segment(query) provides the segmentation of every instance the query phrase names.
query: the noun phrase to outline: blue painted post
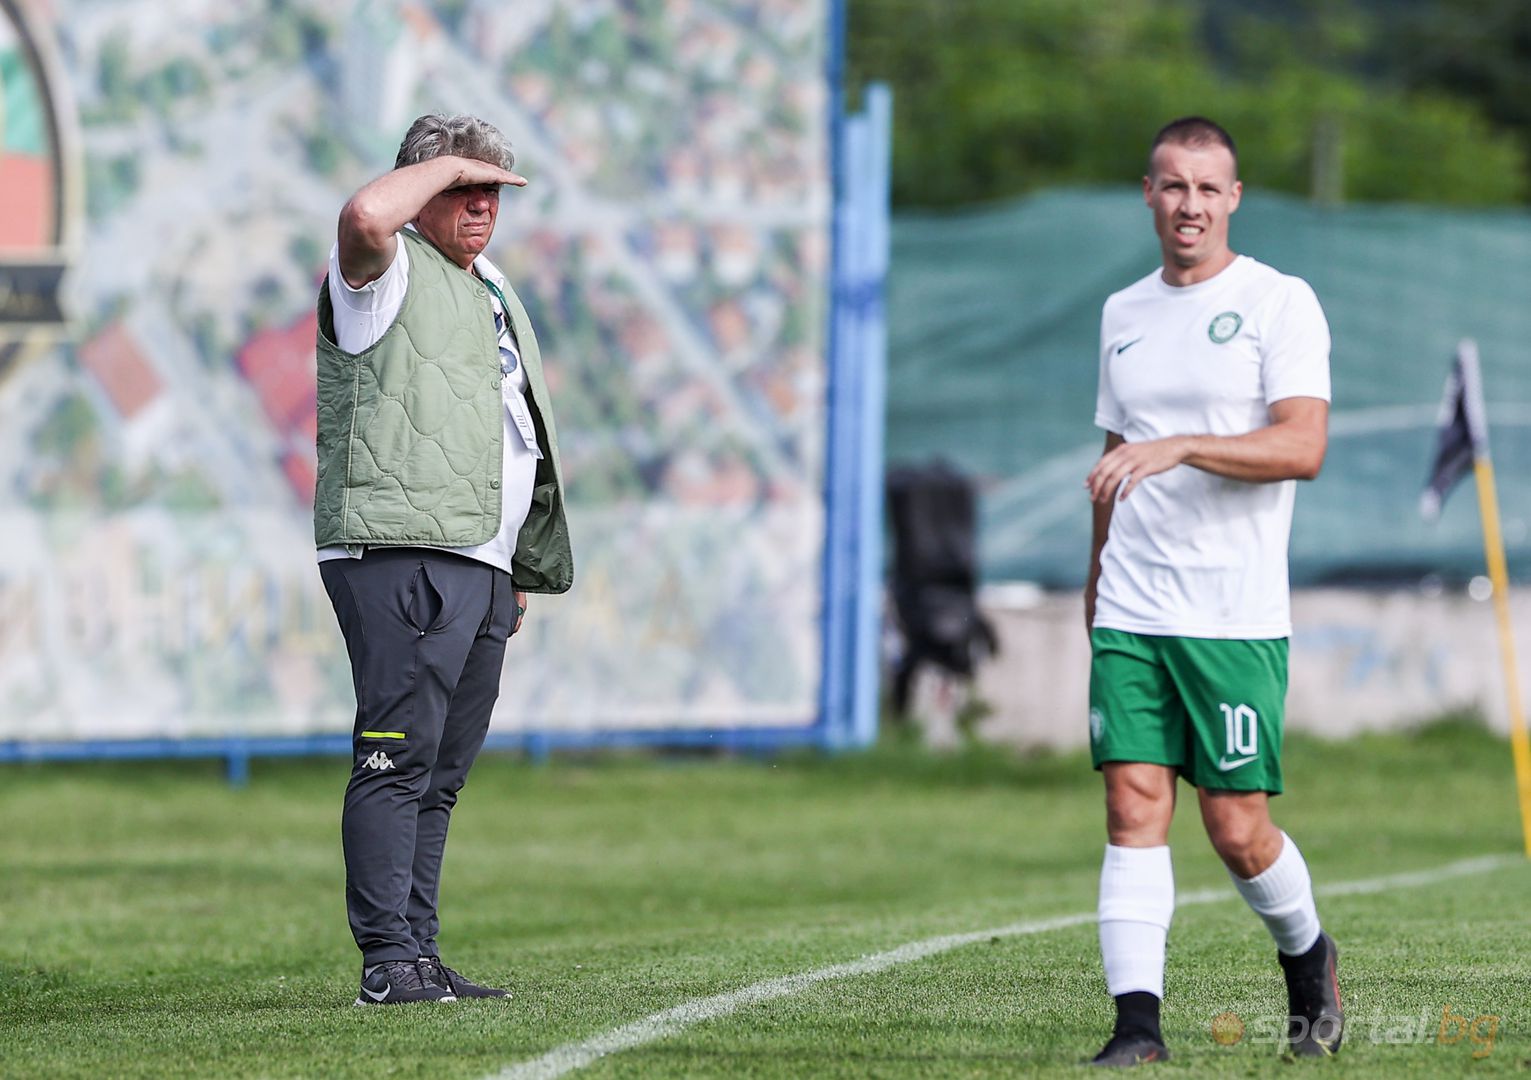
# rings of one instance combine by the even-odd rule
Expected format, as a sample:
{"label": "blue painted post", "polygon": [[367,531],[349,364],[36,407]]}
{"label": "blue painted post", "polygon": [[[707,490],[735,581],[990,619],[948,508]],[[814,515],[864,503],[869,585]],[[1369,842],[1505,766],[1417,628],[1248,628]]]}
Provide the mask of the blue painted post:
{"label": "blue painted post", "polygon": [[891,93],[885,85],[868,87],[864,113],[843,118],[835,160],[837,164],[830,358],[824,696],[826,745],[835,747],[867,745],[876,738],[879,677],[878,647],[881,617],[882,526],[886,337],[883,295],[888,267],[888,208]]}
{"label": "blue painted post", "polygon": [[858,509],[859,539],[854,652],[855,683],[853,689],[851,740],[854,745],[868,745],[877,738],[880,676],[880,645],[883,603],[883,519],[885,484],[885,431],[887,344],[885,293],[890,257],[890,181],[892,94],[887,84],[871,84],[865,92],[858,198],[862,209],[856,261],[859,280],[855,283],[859,312],[860,424],[858,454],[860,496]]}
{"label": "blue painted post", "polygon": [[826,62],[826,79],[829,91],[828,140],[832,190],[831,257],[826,351],[825,532],[822,585],[820,713],[816,728],[820,745],[837,746],[845,713],[843,688],[849,660],[845,652],[847,614],[841,595],[849,566],[844,537],[847,504],[844,478],[847,329],[841,290],[847,248],[845,243],[847,172],[846,135],[851,122],[845,114],[843,89],[846,11],[846,0],[829,0],[829,38]]}
{"label": "blue painted post", "polygon": [[242,737],[229,742],[225,760],[227,782],[233,787],[242,788],[248,784],[250,775],[250,747]]}
{"label": "blue painted post", "polygon": [[856,304],[858,237],[861,227],[861,209],[857,197],[860,187],[865,123],[860,115],[848,115],[841,128],[840,171],[836,186],[836,275],[833,288],[836,335],[833,361],[834,390],[830,405],[834,495],[831,535],[834,544],[832,614],[829,631],[833,636],[834,669],[826,674],[833,693],[826,737],[831,748],[851,745],[855,680],[855,619],[859,540],[859,443],[861,380],[859,319]]}

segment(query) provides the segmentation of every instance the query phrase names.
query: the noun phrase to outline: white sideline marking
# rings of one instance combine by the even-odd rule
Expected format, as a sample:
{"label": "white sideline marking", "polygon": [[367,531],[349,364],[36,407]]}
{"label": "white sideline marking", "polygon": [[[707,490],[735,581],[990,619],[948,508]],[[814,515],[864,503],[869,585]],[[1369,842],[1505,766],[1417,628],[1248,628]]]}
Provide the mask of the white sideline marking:
{"label": "white sideline marking", "polygon": [[[880,953],[810,971],[769,979],[721,994],[695,999],[592,1037],[555,1048],[539,1057],[504,1068],[489,1080],[550,1080],[585,1067],[606,1056],[662,1039],[701,1022],[731,1014],[747,1006],[796,994],[823,982],[866,975],[973,944],[1001,938],[1032,935],[1096,922],[1094,911],[1014,923],[992,929],[947,935],[911,942]],[[1392,889],[1424,886],[1457,877],[1483,873],[1520,861],[1519,857],[1492,855],[1459,861],[1432,869],[1339,883],[1316,890],[1320,896],[1362,895]],[[1231,889],[1208,889],[1178,895],[1176,907],[1223,902],[1238,898]]]}

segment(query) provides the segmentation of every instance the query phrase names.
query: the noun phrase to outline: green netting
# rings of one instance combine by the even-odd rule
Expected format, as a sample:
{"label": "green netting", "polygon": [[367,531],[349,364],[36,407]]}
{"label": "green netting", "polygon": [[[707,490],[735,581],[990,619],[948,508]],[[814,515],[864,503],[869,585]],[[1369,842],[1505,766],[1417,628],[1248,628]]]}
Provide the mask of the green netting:
{"label": "green netting", "polygon": [[[1479,341],[1511,573],[1531,577],[1531,215],[1520,212],[1463,212],[1414,207],[1319,208],[1294,200],[1250,195],[1233,220],[1233,246],[1313,284],[1332,324],[1334,405],[1329,456],[1321,479],[1300,489],[1292,549],[1294,583],[1402,581],[1437,573],[1452,577],[1481,572],[1482,548],[1471,482],[1452,496],[1439,524],[1425,525],[1416,508],[1434,450],[1436,411],[1455,344],[1466,335]],[[985,577],[1071,586],[1081,583],[1088,554],[1089,512],[1081,484],[1104,438],[1092,425],[1099,309],[1107,294],[1132,282],[1159,264],[1157,242],[1139,193],[1113,190],[1057,192],[959,215],[904,215],[895,219],[890,294],[889,457],[894,464],[945,457],[977,476],[981,492],[981,546]]]}

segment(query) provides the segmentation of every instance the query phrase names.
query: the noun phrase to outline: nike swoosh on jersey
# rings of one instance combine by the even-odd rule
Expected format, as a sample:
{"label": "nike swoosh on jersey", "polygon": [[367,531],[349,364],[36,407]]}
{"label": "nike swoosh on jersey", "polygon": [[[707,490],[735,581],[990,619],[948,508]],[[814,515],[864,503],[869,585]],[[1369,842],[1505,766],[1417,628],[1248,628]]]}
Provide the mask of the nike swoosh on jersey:
{"label": "nike swoosh on jersey", "polygon": [[1143,339],[1143,335],[1118,347],[1115,351],[1117,355],[1119,355],[1139,342]]}
{"label": "nike swoosh on jersey", "polygon": [[1232,761],[1227,760],[1226,756],[1221,759],[1215,764],[1219,771],[1226,772],[1239,768],[1252,762],[1258,760],[1258,755],[1236,759]]}

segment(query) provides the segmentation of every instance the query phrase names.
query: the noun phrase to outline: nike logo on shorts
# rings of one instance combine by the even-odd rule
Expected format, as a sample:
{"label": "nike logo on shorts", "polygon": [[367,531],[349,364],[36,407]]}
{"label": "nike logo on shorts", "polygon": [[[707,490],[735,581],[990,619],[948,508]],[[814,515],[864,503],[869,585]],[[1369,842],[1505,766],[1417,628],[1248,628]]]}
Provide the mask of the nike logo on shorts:
{"label": "nike logo on shorts", "polygon": [[1216,766],[1220,772],[1228,772],[1234,770],[1257,760],[1258,755],[1235,759],[1231,761],[1225,756],[1219,759]]}

